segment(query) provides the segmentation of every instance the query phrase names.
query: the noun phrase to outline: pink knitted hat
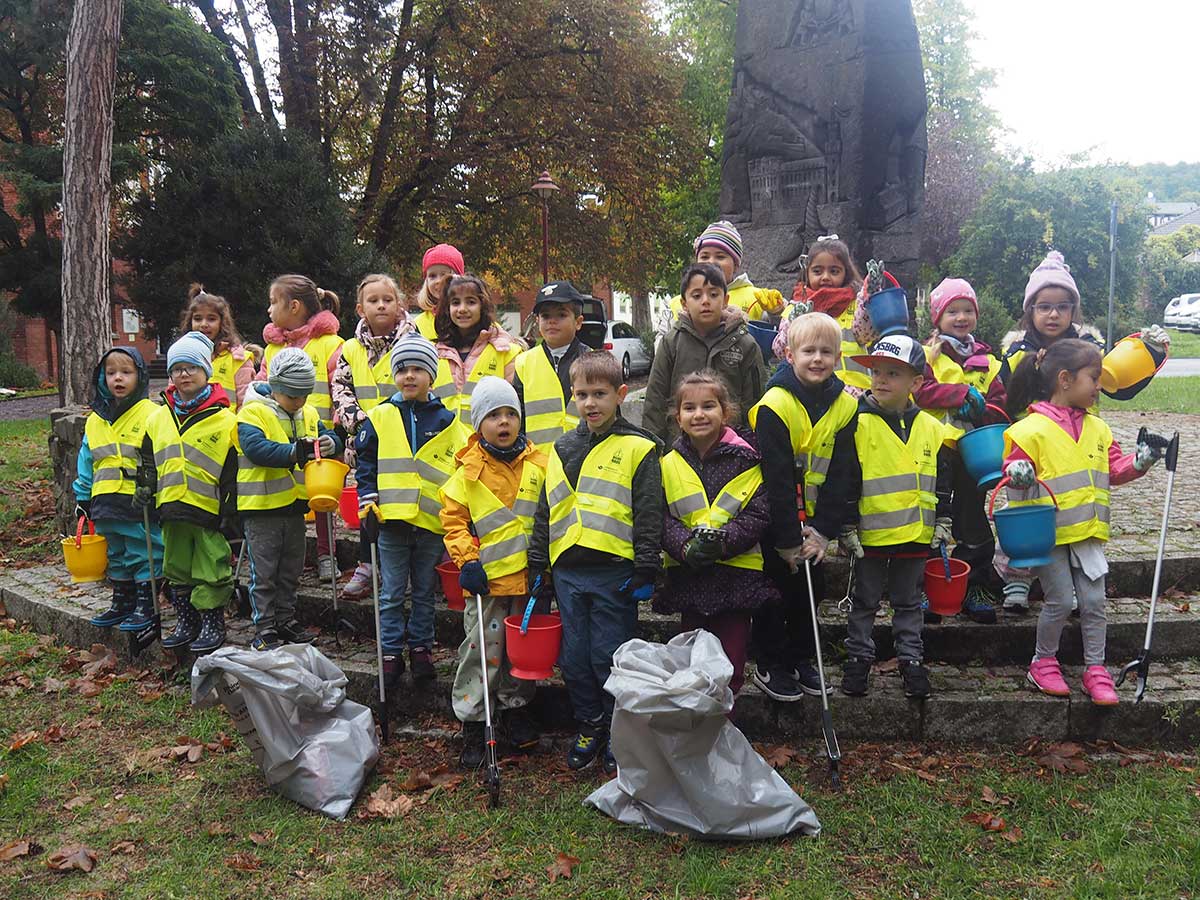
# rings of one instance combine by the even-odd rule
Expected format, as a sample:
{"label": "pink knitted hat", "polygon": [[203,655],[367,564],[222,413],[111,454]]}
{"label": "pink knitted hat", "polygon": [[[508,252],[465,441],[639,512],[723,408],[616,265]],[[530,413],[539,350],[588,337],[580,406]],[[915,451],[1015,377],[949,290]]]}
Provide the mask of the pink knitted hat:
{"label": "pink knitted hat", "polygon": [[932,324],[936,327],[945,309],[954,301],[958,299],[968,299],[974,308],[977,317],[979,312],[978,301],[974,290],[967,280],[959,278],[946,278],[930,293],[930,308]]}
{"label": "pink knitted hat", "polygon": [[1080,295],[1075,282],[1070,273],[1070,269],[1060,252],[1052,250],[1030,275],[1025,291],[1023,309],[1028,310],[1039,292],[1046,287],[1059,287],[1069,291],[1077,306],[1080,302]]}
{"label": "pink knitted hat", "polygon": [[455,274],[460,276],[464,274],[465,270],[464,258],[458,249],[449,244],[442,243],[430,248],[424,255],[422,265],[422,272],[423,276],[434,265],[440,264],[448,266]]}

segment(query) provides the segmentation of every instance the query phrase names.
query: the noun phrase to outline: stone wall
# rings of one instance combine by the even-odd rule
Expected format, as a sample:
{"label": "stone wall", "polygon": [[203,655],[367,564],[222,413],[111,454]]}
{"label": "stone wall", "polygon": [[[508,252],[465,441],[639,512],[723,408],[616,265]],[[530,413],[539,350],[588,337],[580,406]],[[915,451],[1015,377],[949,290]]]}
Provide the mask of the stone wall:
{"label": "stone wall", "polygon": [[55,516],[60,533],[73,534],[76,526],[76,519],[73,512],[76,504],[72,483],[76,476],[76,464],[79,450],[82,444],[88,411],[85,407],[56,408],[50,412],[51,431],[48,440],[48,447],[53,469],[52,488],[55,504]]}

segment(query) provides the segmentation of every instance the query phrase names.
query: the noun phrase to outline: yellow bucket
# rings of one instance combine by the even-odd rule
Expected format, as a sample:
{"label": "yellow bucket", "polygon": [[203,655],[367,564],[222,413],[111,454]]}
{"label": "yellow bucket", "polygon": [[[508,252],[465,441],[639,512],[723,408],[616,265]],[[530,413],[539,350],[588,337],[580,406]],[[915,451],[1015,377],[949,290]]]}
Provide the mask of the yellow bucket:
{"label": "yellow bucket", "polygon": [[339,460],[324,458],[310,461],[304,467],[305,486],[308,496],[308,505],[312,512],[329,512],[337,510],[349,467]]}
{"label": "yellow bucket", "polygon": [[81,517],[78,523],[76,536],[61,539],[65,563],[73,583],[89,583],[104,580],[107,566],[107,542],[104,536],[95,534],[94,523],[88,520],[90,534],[83,534],[83,526],[85,519]]}
{"label": "yellow bucket", "polygon": [[1100,385],[1103,390],[1110,392],[1118,391],[1135,385],[1154,374],[1158,365],[1138,333],[1120,340],[1108,354],[1103,358]]}

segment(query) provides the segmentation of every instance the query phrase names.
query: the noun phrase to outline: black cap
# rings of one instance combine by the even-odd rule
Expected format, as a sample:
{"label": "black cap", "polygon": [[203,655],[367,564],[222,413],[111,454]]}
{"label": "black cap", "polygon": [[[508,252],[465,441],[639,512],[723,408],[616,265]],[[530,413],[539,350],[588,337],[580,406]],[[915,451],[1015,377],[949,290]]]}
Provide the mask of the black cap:
{"label": "black cap", "polygon": [[545,284],[538,292],[532,309],[536,313],[539,307],[547,303],[575,304],[577,311],[582,311],[584,296],[568,281],[557,281]]}

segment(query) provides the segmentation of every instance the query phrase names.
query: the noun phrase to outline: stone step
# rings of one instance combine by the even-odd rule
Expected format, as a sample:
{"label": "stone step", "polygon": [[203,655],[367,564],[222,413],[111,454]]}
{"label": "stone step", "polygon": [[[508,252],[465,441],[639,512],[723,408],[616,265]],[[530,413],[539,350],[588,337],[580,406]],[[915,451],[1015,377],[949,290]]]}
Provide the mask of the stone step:
{"label": "stone step", "polygon": [[[1168,660],[1155,655],[1145,701],[1135,705],[1131,684],[1121,690],[1122,703],[1114,708],[1095,708],[1079,690],[1079,666],[1063,667],[1075,693],[1064,699],[1044,697],[1025,686],[1023,665],[963,665],[935,662],[930,667],[935,694],[925,701],[907,699],[892,664],[878,665],[868,697],[851,698],[834,691],[830,702],[839,736],[846,746],[856,741],[919,740],[1015,744],[1034,734],[1050,740],[1114,740],[1127,744],[1192,747],[1200,740],[1200,659]],[[86,646],[100,641],[123,653],[126,639],[119,632],[91,627],[87,618],[106,605],[108,592],[102,585],[71,585],[58,567],[12,570],[0,574],[0,594],[9,615],[69,645]],[[748,681],[737,703],[735,721],[752,739],[770,741],[819,736],[820,708],[817,698],[807,697],[794,704],[772,702]],[[392,716],[399,722],[433,714],[449,715],[455,643],[434,651],[439,675],[433,684],[415,688],[406,674],[396,695]],[[374,642],[349,636],[339,643],[322,633],[317,645],[347,673],[350,697],[369,704],[376,699]],[[545,728],[570,730],[570,705],[558,677],[539,686],[535,710]],[[229,619],[229,642],[246,645],[252,633],[248,621]],[[841,683],[837,665],[829,670],[831,684]]]}

